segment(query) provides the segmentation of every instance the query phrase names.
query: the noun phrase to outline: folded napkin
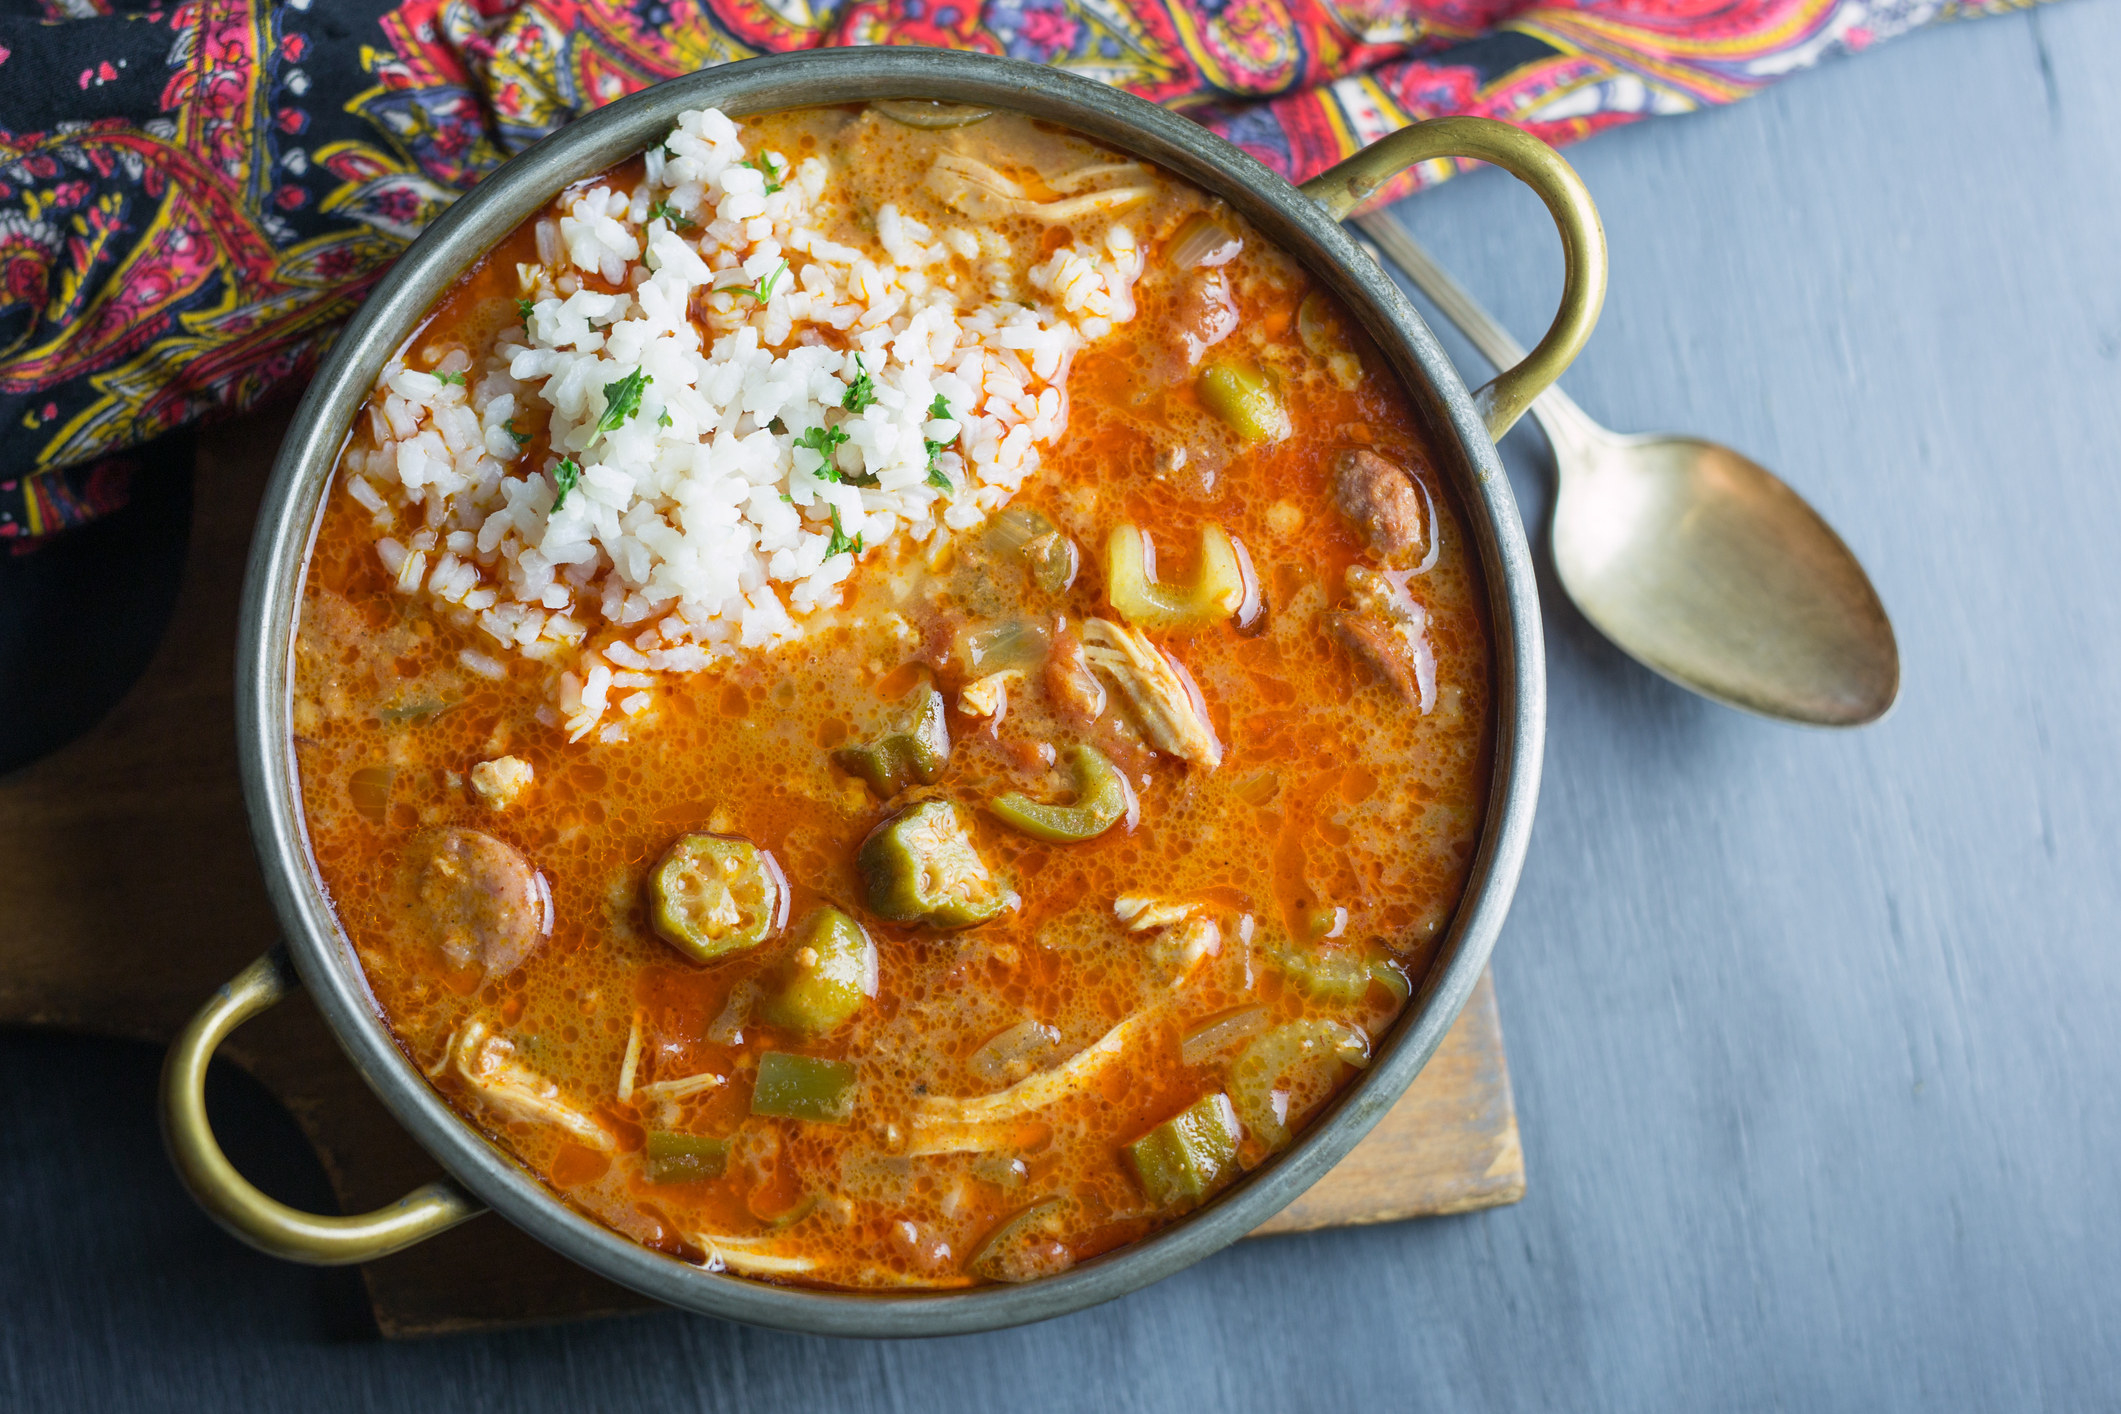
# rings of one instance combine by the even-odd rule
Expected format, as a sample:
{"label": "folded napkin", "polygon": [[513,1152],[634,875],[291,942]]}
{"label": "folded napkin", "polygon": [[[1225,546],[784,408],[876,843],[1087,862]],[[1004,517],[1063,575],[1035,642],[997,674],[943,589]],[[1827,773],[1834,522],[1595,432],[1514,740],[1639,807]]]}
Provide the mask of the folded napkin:
{"label": "folded napkin", "polygon": [[[1932,20],[2017,9],[2019,0],[1584,0],[1550,5],[1494,0],[664,0],[45,0],[0,0],[0,428],[0,542],[23,548],[125,503],[134,464],[127,450],[207,415],[241,410],[305,374],[383,269],[428,220],[493,167],[580,113],[677,74],[770,51],[848,44],[915,44],[980,50],[1068,68],[1181,109],[1296,181],[1409,121],[1451,112],[1503,117],[1559,145],[1634,119],[1733,101],[1837,51],[1857,50]],[[1379,199],[1449,174],[1439,163]]]}

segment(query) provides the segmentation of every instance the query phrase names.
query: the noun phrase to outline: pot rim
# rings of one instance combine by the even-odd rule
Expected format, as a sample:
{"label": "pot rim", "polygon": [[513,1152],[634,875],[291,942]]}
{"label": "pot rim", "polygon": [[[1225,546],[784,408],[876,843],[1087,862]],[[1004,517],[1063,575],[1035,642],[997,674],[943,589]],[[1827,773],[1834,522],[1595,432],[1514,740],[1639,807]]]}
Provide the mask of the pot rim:
{"label": "pot rim", "polygon": [[[1191,121],[1121,91],[1063,71],[970,52],[917,48],[847,48],[758,57],[667,81],[581,118],[505,164],[436,220],[395,263],[333,345],[297,408],[265,495],[246,570],[236,664],[238,755],[255,850],[298,973],[349,1059],[402,1126],[464,1186],[516,1226],[590,1270],[673,1306],[763,1326],[839,1336],[933,1336],[999,1328],[1063,1315],[1136,1290],[1213,1253],[1267,1221],[1338,1162],[1397,1101],[1454,1023],[1488,959],[1516,886],[1528,843],[1542,766],[1545,693],[1541,622],[1529,551],[1508,482],[1468,390],[1403,292],[1335,221],[1264,165]],[[1031,113],[1148,159],[1226,200],[1338,295],[1384,351],[1421,414],[1479,553],[1493,647],[1493,765],[1486,819],[1463,897],[1420,990],[1359,1075],[1287,1151],[1188,1216],[1149,1236],[1039,1282],[938,1293],[845,1293],[775,1286],[701,1268],[637,1244],[569,1205],[451,1109],[396,1044],[332,908],[309,850],[292,747],[290,683],[294,633],[306,565],[338,454],[376,377],[455,278],[557,192],[653,145],[687,108],[720,107],[733,116],[888,97],[942,99]]]}

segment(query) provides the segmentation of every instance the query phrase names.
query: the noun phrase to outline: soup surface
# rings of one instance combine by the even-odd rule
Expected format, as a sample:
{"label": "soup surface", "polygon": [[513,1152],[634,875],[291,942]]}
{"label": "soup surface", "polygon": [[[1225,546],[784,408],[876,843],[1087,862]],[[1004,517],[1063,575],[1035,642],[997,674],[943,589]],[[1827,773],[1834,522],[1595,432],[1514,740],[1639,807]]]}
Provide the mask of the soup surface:
{"label": "soup surface", "polygon": [[459,282],[378,385],[328,496],[305,584],[292,711],[308,831],[320,873],[394,1035],[451,1105],[578,1209],[660,1251],[762,1279],[849,1288],[944,1287],[1045,1276],[1167,1224],[1285,1147],[1362,1065],[1420,980],[1463,887],[1487,796],[1490,670],[1476,574],[1402,388],[1341,308],[1237,216],[1174,177],[1022,116],[892,103],[729,120],[688,113],[663,148],[564,194]]}

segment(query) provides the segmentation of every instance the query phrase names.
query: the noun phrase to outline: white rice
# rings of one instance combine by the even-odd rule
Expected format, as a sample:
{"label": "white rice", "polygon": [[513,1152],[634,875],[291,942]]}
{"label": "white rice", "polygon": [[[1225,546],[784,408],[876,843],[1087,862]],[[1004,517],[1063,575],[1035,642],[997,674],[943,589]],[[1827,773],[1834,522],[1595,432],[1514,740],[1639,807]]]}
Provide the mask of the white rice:
{"label": "white rice", "polygon": [[[1117,222],[1090,248],[1069,246],[1034,264],[991,229],[932,230],[887,204],[877,212],[875,249],[841,246],[820,234],[840,213],[827,164],[814,156],[791,169],[777,152],[749,161],[734,124],[715,109],[682,114],[672,135],[646,158],[646,180],[629,194],[597,183],[566,198],[564,215],[539,221],[539,263],[517,267],[525,297],[533,302],[524,326],[504,331],[494,348],[453,349],[429,371],[388,367],[369,403],[373,448],[349,453],[344,487],[377,524],[377,553],[398,587],[456,607],[499,647],[561,668],[556,702],[570,740],[582,740],[611,712],[636,720],[650,706],[657,675],[695,673],[738,648],[760,648],[796,639],[808,616],[840,602],[859,538],[864,554],[977,525],[1008,501],[1067,425],[1066,381],[1072,357],[1134,315],[1132,288],[1144,265],[1130,230]],[[546,412],[553,451],[530,466],[511,422],[524,412]],[[834,428],[843,438],[829,480],[811,429]],[[633,415],[605,417],[613,394],[638,386]],[[874,389],[867,407],[847,410],[848,387],[865,374]],[[593,272],[626,292],[584,289],[576,272]],[[578,478],[563,497],[557,482],[564,457]],[[491,654],[466,655],[466,666],[490,676]],[[617,722],[604,723],[598,740],[624,739]]]}

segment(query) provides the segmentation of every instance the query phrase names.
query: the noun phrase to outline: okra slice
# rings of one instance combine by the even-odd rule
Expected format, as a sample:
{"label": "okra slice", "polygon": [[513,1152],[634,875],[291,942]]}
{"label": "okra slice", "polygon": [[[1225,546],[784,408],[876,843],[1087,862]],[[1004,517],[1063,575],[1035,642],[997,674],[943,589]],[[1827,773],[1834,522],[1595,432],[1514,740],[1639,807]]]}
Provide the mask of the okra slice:
{"label": "okra slice", "polygon": [[1001,1222],[975,1250],[966,1267],[974,1275],[994,1282],[1021,1283],[1059,1274],[1073,1265],[1073,1254],[1059,1238],[1067,1201],[1057,1197],[1033,1202]]}
{"label": "okra slice", "polygon": [[853,1063],[780,1052],[767,1052],[761,1055],[752,1097],[751,1114],[796,1119],[844,1125],[851,1120],[856,1092],[856,1073]]}
{"label": "okra slice", "polygon": [[1229,1097],[1218,1091],[1201,1098],[1124,1149],[1148,1199],[1160,1208],[1203,1199],[1231,1169],[1236,1159],[1241,1131],[1238,1118]]}
{"label": "okra slice", "polygon": [[1365,949],[1335,948],[1304,949],[1285,942],[1270,944],[1267,955],[1298,989],[1316,1001],[1344,1005],[1356,1003],[1366,997],[1373,982],[1387,987],[1401,1003],[1411,996],[1411,982],[1395,961]]}
{"label": "okra slice", "polygon": [[845,1023],[877,989],[878,956],[871,938],[854,918],[829,904],[812,912],[798,925],[782,988],[763,1005],[762,1016],[768,1023],[809,1036],[824,1035]]}
{"label": "okra slice", "polygon": [[705,962],[757,946],[778,931],[787,918],[788,892],[782,872],[771,856],[747,839],[703,833],[684,834],[671,846],[648,878],[650,921],[658,936],[697,960]]}
{"label": "okra slice", "polygon": [[1106,556],[1106,596],[1122,618],[1134,626],[1162,631],[1191,630],[1232,617],[1245,602],[1246,587],[1237,545],[1223,527],[1213,523],[1202,526],[1199,560],[1191,583],[1162,582],[1153,577],[1154,547],[1146,532],[1131,523],[1122,523],[1108,536]]}
{"label": "okra slice", "polygon": [[1077,843],[1097,837],[1137,809],[1129,782],[1104,754],[1088,744],[1068,747],[1064,757],[1076,777],[1075,801],[1070,805],[1043,804],[1020,792],[1011,792],[991,802],[989,808],[1000,820],[1025,834],[1052,843]]}
{"label": "okra slice", "polygon": [[664,1184],[720,1178],[726,1170],[728,1144],[723,1140],[670,1131],[654,1131],[647,1135],[644,1148],[643,1177],[652,1184]]}
{"label": "okra slice", "polygon": [[921,684],[900,701],[894,723],[872,741],[838,749],[832,759],[844,770],[868,783],[880,798],[888,799],[917,784],[932,784],[941,777],[950,752],[945,702],[941,692],[931,684]]}
{"label": "okra slice", "polygon": [[1286,439],[1293,431],[1288,414],[1264,373],[1253,364],[1218,360],[1204,367],[1197,380],[1196,389],[1202,403],[1248,443],[1272,443]]}
{"label": "okra slice", "polygon": [[856,855],[869,909],[884,918],[904,922],[922,922],[941,928],[963,928],[986,922],[1014,904],[1016,898],[990,872],[974,846],[961,811],[954,802],[934,798],[912,806],[887,819],[866,838]]}

